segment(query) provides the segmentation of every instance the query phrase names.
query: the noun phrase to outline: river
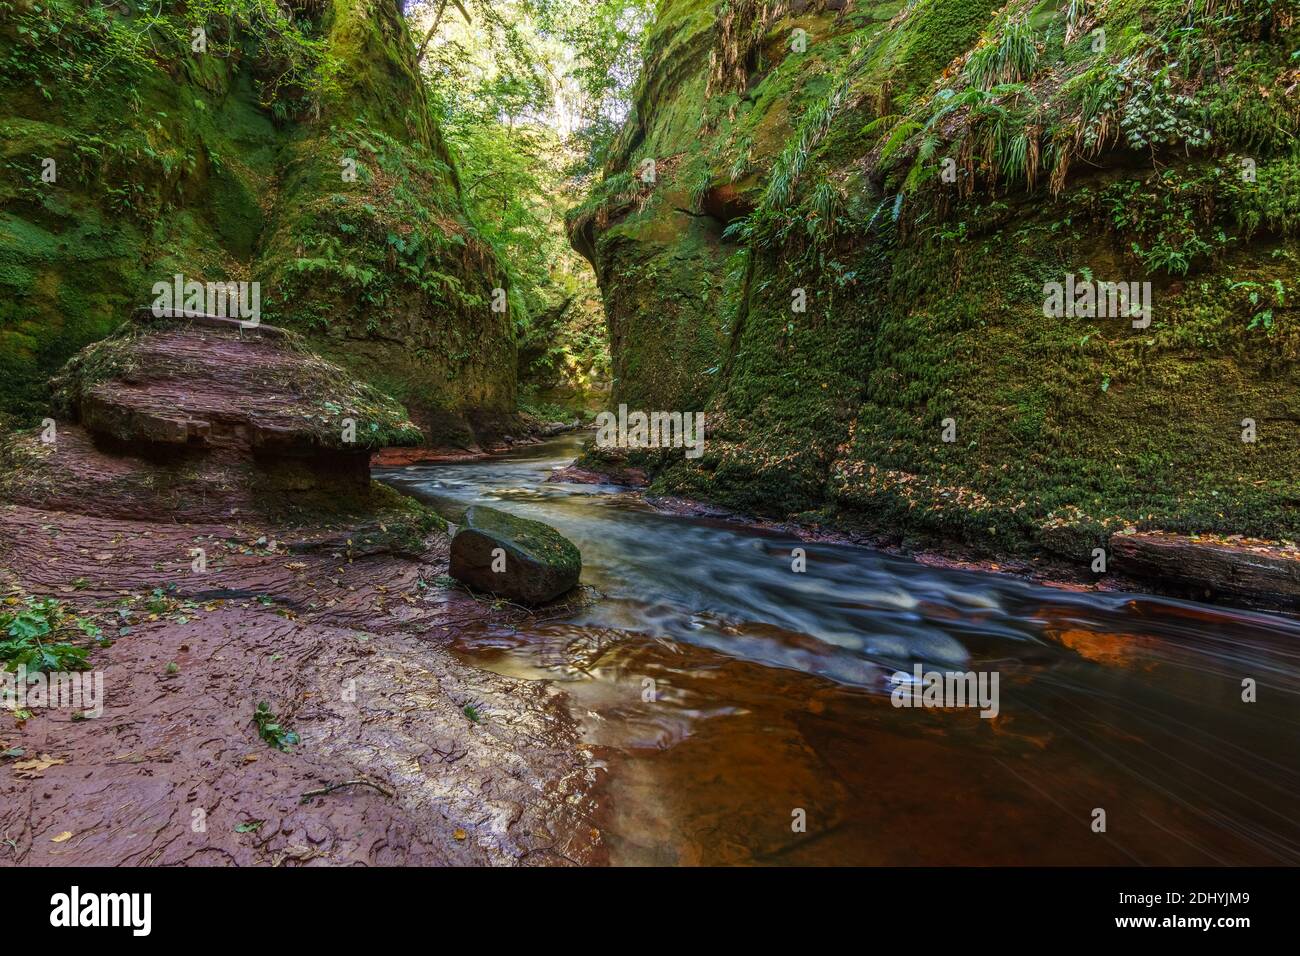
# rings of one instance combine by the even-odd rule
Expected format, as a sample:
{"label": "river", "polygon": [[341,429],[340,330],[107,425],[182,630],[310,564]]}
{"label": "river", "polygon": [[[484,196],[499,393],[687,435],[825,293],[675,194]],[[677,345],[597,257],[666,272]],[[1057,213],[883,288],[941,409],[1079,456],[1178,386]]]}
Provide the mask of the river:
{"label": "river", "polygon": [[[381,468],[376,475],[457,521],[470,504],[484,503],[549,523],[578,544],[584,559],[583,581],[603,596],[579,610],[526,625],[462,632],[454,650],[479,666],[516,677],[552,680],[569,695],[586,739],[608,770],[606,818],[600,821],[614,864],[1189,864],[1300,864],[1300,620],[1144,595],[1057,590],[1001,574],[936,568],[861,547],[810,542],[721,520],[662,513],[622,488],[545,481],[575,457],[582,439],[572,435],[478,462]],[[997,673],[998,715],[982,718],[977,708],[896,707],[897,672],[911,673],[917,663],[927,670]],[[806,571],[793,571],[795,547],[806,551]],[[1254,702],[1243,700],[1245,680],[1254,681]]]}

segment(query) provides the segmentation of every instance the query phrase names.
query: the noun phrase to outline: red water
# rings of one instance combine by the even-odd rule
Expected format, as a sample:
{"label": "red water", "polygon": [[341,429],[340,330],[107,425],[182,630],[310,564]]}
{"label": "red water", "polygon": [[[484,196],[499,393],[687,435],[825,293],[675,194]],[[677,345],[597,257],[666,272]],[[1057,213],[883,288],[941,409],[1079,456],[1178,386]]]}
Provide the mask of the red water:
{"label": "red water", "polygon": [[[572,457],[572,442],[552,444],[513,459],[393,470],[387,479],[434,502],[451,516],[480,500],[548,521],[578,543],[584,554],[584,580],[604,597],[563,619],[461,635],[458,652],[481,666],[519,677],[554,680],[568,695],[608,773],[601,824],[616,864],[1300,864],[1300,828],[1295,811],[1300,776],[1300,624],[1290,618],[1225,610],[1156,598],[1056,591],[997,575],[929,568],[859,548],[809,544],[807,572],[792,572],[790,550],[801,542],[717,522],[659,514],[612,488],[543,484],[546,474]],[[891,674],[922,668],[999,674],[999,714],[988,719],[972,708],[923,709],[893,706]],[[1242,700],[1246,679],[1256,682],[1256,701]]]}

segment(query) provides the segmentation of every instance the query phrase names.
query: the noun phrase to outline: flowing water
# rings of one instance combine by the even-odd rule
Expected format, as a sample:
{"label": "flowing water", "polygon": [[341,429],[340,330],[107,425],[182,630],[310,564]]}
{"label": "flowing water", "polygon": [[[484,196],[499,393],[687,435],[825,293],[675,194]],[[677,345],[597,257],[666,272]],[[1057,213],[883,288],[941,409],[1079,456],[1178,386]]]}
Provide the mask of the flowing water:
{"label": "flowing water", "polygon": [[[617,487],[545,481],[576,455],[581,439],[570,435],[508,456],[471,463],[391,468],[379,476],[430,503],[454,522],[470,504],[484,503],[550,523],[581,547],[584,581],[603,596],[576,611],[459,634],[455,650],[477,665],[517,677],[553,680],[569,694],[586,736],[609,770],[605,832],[615,864],[1300,864],[1300,620],[1142,595],[1055,590],[998,574],[933,568],[864,548],[817,543],[717,520],[660,513]],[[926,670],[998,673],[998,715],[984,718],[978,708],[895,707],[896,672],[911,674],[916,663]],[[806,550],[806,572],[791,570],[795,547]],[[1243,701],[1246,679],[1254,681],[1256,701]]]}

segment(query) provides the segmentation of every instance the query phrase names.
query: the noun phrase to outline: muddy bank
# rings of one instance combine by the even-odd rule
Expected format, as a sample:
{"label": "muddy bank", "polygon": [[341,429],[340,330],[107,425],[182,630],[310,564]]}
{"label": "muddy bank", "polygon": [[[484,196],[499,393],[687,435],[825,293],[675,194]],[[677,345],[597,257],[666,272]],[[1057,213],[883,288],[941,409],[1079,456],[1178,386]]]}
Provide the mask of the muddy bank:
{"label": "muddy bank", "polygon": [[[334,548],[296,553],[255,543],[277,529],[243,525],[185,526],[91,518],[10,506],[0,513],[0,566],[6,568],[6,593],[56,594],[102,629],[113,644],[92,651],[91,666],[102,671],[106,698],[102,717],[77,721],[70,710],[36,710],[28,721],[5,718],[1,749],[22,748],[26,759],[48,754],[52,765],[30,777],[0,764],[2,860],[24,864],[276,864],[290,862],[399,864],[599,861],[601,853],[589,793],[596,781],[562,700],[542,683],[507,680],[456,662],[445,649],[457,628],[493,617],[490,609],[437,582],[446,569],[446,544],[439,540],[417,561],[381,553],[352,559]],[[282,753],[260,739],[252,714],[263,700],[302,740]],[[197,541],[217,541],[225,555],[205,574],[190,574],[188,550]],[[375,785],[353,785],[303,801],[309,791],[359,779]]]}
{"label": "muddy bank", "polygon": [[[280,336],[182,322],[162,329],[132,327],[71,367],[58,396],[66,412],[51,443],[34,433],[9,437],[0,519],[0,590],[11,613],[31,598],[57,597],[103,683],[102,715],[90,717],[68,706],[15,709],[0,716],[0,862],[22,864],[558,864],[603,861],[596,791],[599,779],[561,696],[546,683],[511,680],[459,663],[446,648],[458,628],[500,617],[499,611],[450,586],[445,525],[430,511],[369,479],[367,440],[349,441],[339,425],[379,441],[409,431],[394,407]],[[281,731],[268,734],[253,714],[263,702]]]}

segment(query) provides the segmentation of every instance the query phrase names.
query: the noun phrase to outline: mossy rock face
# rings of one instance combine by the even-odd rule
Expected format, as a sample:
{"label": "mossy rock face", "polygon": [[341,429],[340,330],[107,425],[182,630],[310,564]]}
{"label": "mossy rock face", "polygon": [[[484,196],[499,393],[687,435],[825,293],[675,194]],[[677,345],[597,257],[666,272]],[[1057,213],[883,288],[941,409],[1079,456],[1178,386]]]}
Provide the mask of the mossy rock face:
{"label": "mossy rock face", "polygon": [[576,546],[557,531],[544,523],[519,517],[485,506],[474,506],[467,511],[462,525],[451,542],[450,576],[472,587],[530,605],[542,604],[563,594],[577,585],[581,572],[581,555]]}
{"label": "mossy rock face", "polygon": [[[208,24],[209,53],[192,53],[189,37],[204,9],[172,4],[159,14],[139,6],[17,0],[0,20],[0,302],[0,415],[31,425],[45,415],[49,379],[71,355],[111,332],[137,307],[152,303],[154,285],[178,274],[199,282],[258,281],[264,322],[298,330],[325,357],[402,402],[429,442],[473,443],[514,425],[516,349],[513,319],[490,310],[491,290],[506,285],[503,268],[468,220],[454,163],[434,123],[415,62],[415,48],[397,0],[338,0],[294,5],[298,28],[253,29],[265,17],[218,17]],[[299,46],[277,39],[287,31],[307,39]],[[290,64],[298,80],[279,83]],[[58,175],[42,179],[48,159]]]}
{"label": "mossy rock face", "polygon": [[[701,459],[649,462],[655,490],[715,500],[735,509],[783,518],[815,509],[841,526],[932,544],[960,541],[994,553],[1049,550],[1083,562],[1124,527],[1288,539],[1300,537],[1300,325],[1294,304],[1300,300],[1300,100],[1267,92],[1291,86],[1300,18],[1253,1],[1247,18],[1200,17],[1189,33],[1184,4],[1117,0],[1080,20],[1077,6],[979,0],[774,5],[753,1],[664,0],[651,26],[634,108],[589,199],[567,217],[572,245],[593,261],[607,303],[616,395],[647,410],[705,408],[710,430]],[[1151,284],[1151,325],[1136,329],[1128,316],[1045,315],[1045,289],[1067,278]],[[1104,50],[1092,42],[1095,27],[1105,26]],[[638,174],[653,159],[653,182]]]}

